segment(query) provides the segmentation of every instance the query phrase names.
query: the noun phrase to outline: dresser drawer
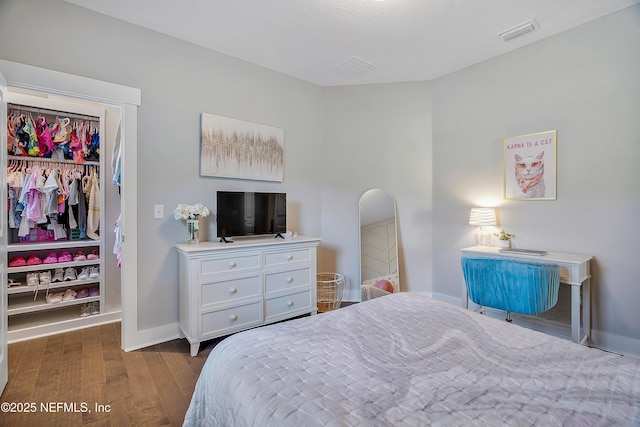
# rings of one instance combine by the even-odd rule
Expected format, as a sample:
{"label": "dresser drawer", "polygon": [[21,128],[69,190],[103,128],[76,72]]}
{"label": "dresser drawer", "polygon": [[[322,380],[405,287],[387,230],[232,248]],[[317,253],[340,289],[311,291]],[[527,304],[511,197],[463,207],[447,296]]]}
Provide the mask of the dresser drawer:
{"label": "dresser drawer", "polygon": [[271,252],[265,253],[265,265],[268,267],[273,266],[277,266],[296,263],[297,262],[308,261],[312,259],[312,248],[301,248],[299,249],[294,249],[286,251]]}
{"label": "dresser drawer", "polygon": [[209,278],[221,273],[240,271],[257,270],[261,268],[261,254],[259,253],[251,253],[239,254],[229,257],[211,258],[207,258],[200,260],[200,275],[202,279],[206,281]]}
{"label": "dresser drawer", "polygon": [[215,337],[225,335],[229,333],[259,325],[262,323],[263,316],[262,301],[257,301],[252,303],[201,314],[201,335],[203,339],[209,336]]}
{"label": "dresser drawer", "polygon": [[292,289],[302,286],[308,286],[312,283],[311,272],[311,267],[306,267],[300,269],[290,270],[282,272],[272,273],[265,273],[265,295],[275,292]]}
{"label": "dresser drawer", "polygon": [[208,305],[221,304],[233,301],[237,301],[247,298],[262,298],[261,277],[260,275],[253,276],[231,279],[202,285],[201,302],[201,307],[207,307]]}
{"label": "dresser drawer", "polygon": [[265,322],[274,321],[280,318],[285,318],[300,312],[300,314],[311,312],[312,302],[312,296],[310,291],[305,291],[266,300],[266,305]]}

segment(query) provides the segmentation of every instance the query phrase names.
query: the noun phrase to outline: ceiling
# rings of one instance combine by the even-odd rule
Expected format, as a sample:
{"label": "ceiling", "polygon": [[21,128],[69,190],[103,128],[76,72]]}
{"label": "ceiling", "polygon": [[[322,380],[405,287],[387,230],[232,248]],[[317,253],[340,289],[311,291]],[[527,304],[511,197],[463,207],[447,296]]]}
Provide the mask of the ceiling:
{"label": "ceiling", "polygon": [[[640,2],[638,0],[353,0],[65,0],[71,3],[147,28],[322,86],[430,80],[513,50]],[[497,34],[533,19],[535,30],[510,41],[503,41]]]}

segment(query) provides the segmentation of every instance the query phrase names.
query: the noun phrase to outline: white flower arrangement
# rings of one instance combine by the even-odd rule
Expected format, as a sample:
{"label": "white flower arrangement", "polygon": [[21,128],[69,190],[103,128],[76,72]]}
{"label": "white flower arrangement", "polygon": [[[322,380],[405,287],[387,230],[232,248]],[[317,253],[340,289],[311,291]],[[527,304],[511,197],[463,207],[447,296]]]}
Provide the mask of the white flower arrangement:
{"label": "white flower arrangement", "polygon": [[174,218],[177,220],[184,220],[197,219],[208,216],[210,213],[209,209],[200,203],[192,205],[180,204],[174,209]]}
{"label": "white flower arrangement", "polygon": [[514,237],[516,237],[515,234],[514,234],[507,232],[503,229],[498,233],[494,233],[494,237],[495,236],[499,238],[499,240],[506,241],[510,240]]}

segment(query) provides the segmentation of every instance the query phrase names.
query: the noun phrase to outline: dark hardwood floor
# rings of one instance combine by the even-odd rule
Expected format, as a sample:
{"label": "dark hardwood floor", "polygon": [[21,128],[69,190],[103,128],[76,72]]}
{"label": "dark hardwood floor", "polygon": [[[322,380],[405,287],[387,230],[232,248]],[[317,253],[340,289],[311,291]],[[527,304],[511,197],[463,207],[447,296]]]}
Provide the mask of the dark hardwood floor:
{"label": "dark hardwood floor", "polygon": [[189,345],[186,340],[175,340],[127,353],[120,349],[120,322],[8,345],[9,379],[0,402],[13,404],[13,408],[22,412],[0,412],[0,426],[129,426],[158,425],[181,426],[202,366],[213,347],[221,340],[214,340],[202,344],[197,357],[190,357]]}

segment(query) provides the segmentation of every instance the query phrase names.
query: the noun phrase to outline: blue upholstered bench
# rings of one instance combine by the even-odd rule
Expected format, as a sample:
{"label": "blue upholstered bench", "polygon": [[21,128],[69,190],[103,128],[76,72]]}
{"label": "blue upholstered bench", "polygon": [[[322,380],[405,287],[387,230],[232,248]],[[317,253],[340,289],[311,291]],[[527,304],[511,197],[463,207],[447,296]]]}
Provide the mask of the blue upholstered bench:
{"label": "blue upholstered bench", "polygon": [[510,313],[525,314],[538,314],[546,311],[554,307],[558,299],[560,269],[558,265],[541,264],[485,257],[463,257],[461,261],[464,277],[470,300],[480,306],[506,311],[509,315],[506,319],[510,321]]}

